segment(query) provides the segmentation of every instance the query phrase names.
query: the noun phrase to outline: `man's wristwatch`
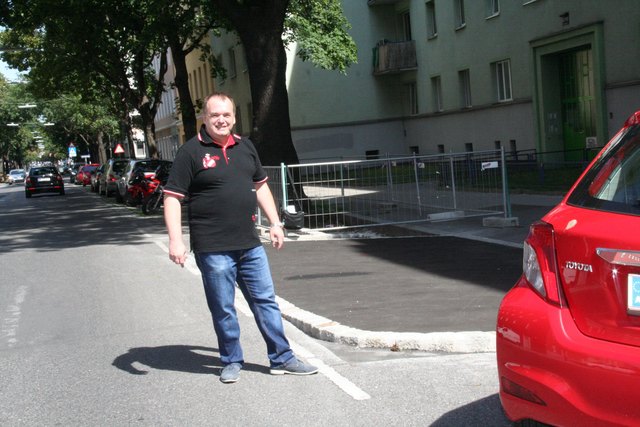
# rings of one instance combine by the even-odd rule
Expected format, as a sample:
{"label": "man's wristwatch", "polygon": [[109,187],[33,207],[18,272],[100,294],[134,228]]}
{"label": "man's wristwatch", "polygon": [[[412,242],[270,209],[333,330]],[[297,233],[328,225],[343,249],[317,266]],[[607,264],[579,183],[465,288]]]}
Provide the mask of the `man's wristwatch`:
{"label": "man's wristwatch", "polygon": [[268,227],[272,228],[277,227],[283,228],[284,226],[285,225],[281,222],[276,222],[278,223],[273,223]]}

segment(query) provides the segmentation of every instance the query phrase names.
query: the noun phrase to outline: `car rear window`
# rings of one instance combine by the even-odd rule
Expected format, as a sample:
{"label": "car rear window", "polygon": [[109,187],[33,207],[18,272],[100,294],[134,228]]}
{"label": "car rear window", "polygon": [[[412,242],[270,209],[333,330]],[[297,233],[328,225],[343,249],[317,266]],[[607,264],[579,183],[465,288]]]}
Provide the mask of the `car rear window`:
{"label": "car rear window", "polygon": [[57,170],[54,168],[36,168],[38,169],[34,169],[31,171],[31,175],[35,176],[39,176],[51,174],[57,174]]}
{"label": "car rear window", "polygon": [[124,161],[120,162],[115,162],[112,167],[113,171],[120,173],[124,171],[128,162],[127,161]]}
{"label": "car rear window", "polygon": [[135,168],[141,168],[146,172],[154,172],[158,165],[158,162],[153,162],[149,161],[151,162],[141,162],[135,166],[137,167]]}
{"label": "car rear window", "polygon": [[569,204],[600,210],[640,215],[640,125],[633,125],[619,135],[617,140],[612,143],[582,179],[568,199]]}

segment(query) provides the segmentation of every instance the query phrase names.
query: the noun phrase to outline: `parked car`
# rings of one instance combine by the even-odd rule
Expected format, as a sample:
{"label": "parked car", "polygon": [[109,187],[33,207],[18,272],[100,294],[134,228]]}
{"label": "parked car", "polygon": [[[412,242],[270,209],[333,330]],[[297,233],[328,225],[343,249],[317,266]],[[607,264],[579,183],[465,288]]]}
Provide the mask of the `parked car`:
{"label": "parked car", "polygon": [[523,275],[502,300],[497,317],[496,344],[501,403],[509,420],[535,425],[532,421],[553,425],[638,425],[640,416],[640,277],[640,110],[627,120],[623,127],[588,166],[560,203],[531,227],[524,244]]}
{"label": "parked car", "polygon": [[107,162],[99,166],[95,169],[94,173],[91,174],[90,183],[90,187],[92,192],[98,192],[98,186],[100,177],[104,171],[106,166],[107,166]]}
{"label": "parked car", "polygon": [[30,199],[33,194],[52,192],[61,195],[65,194],[63,179],[56,167],[52,166],[44,166],[40,167],[32,167],[30,168],[25,180],[25,197]]}
{"label": "parked car", "polygon": [[77,163],[79,164],[74,164],[69,170],[69,183],[74,184],[76,184],[76,175],[78,171],[84,164],[82,163]]}
{"label": "parked car", "polygon": [[146,178],[150,178],[154,176],[156,168],[163,163],[171,163],[171,161],[155,159],[131,159],[127,164],[121,176],[117,181],[116,200],[121,203],[124,202],[128,204],[133,205],[142,201],[140,197],[134,197],[131,193],[131,185],[133,184],[134,172],[142,172]]}
{"label": "parked car", "polygon": [[25,181],[25,173],[24,169],[14,169],[9,171],[8,178],[8,184],[11,185],[15,183],[21,183]]}
{"label": "parked car", "polygon": [[108,197],[117,190],[117,181],[121,176],[130,160],[131,159],[110,159],[106,164],[105,168],[98,180],[98,193],[103,194]]}
{"label": "parked car", "polygon": [[80,167],[77,172],[75,179],[76,179],[75,183],[79,185],[84,185],[82,186],[90,185],[91,181],[91,174],[95,172],[95,170],[100,166],[96,162],[91,164],[86,164]]}

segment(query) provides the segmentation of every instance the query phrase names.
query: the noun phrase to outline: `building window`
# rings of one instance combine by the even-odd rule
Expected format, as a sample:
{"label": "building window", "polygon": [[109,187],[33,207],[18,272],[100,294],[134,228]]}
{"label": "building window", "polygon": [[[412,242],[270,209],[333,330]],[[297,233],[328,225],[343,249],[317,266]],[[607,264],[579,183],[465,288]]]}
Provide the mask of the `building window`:
{"label": "building window", "polygon": [[419,110],[418,110],[417,87],[415,82],[406,85],[409,105],[409,114],[414,115],[418,114]]}
{"label": "building window", "polygon": [[[218,73],[218,75],[219,81],[221,85],[224,84],[224,83],[226,79],[226,73],[222,72],[223,73]],[[223,64],[222,59],[222,55],[218,55],[216,58],[216,62],[217,66],[221,66]]]}
{"label": "building window", "polygon": [[234,48],[230,48],[228,52],[229,56],[229,62],[228,73],[230,78],[235,78],[237,74],[236,57]]}
{"label": "building window", "polygon": [[198,90],[199,94],[198,95],[198,99],[202,99],[205,97],[204,92],[203,71],[201,67],[200,66],[197,70],[198,80]]}
{"label": "building window", "polygon": [[465,27],[466,24],[464,8],[464,0],[454,0],[455,24],[455,28],[458,29]]}
{"label": "building window", "polygon": [[189,73],[188,78],[188,83],[190,96],[194,99],[196,99],[195,94],[194,88],[195,72],[193,73]]}
{"label": "building window", "polygon": [[428,38],[433,38],[437,36],[436,14],[435,9],[435,1],[431,0],[426,3],[427,21],[427,32]]}
{"label": "building window", "polygon": [[419,146],[411,146],[409,147],[411,154],[419,155]]}
{"label": "building window", "polygon": [[493,64],[493,73],[495,77],[496,87],[496,93],[498,102],[508,101],[512,100],[511,73],[509,60],[503,60],[505,61],[500,61]]}
{"label": "building window", "polygon": [[473,143],[465,143],[465,151],[467,152],[471,152],[475,151],[473,149]]}
{"label": "building window", "polygon": [[500,150],[502,148],[501,141],[499,140],[495,140],[494,143],[494,147],[496,150]]}
{"label": "building window", "polygon": [[510,142],[510,150],[511,154],[516,158],[517,161],[517,146],[516,141],[515,139],[511,139]]}
{"label": "building window", "polygon": [[468,108],[472,106],[471,94],[470,77],[470,73],[468,69],[458,71],[459,78],[460,90],[461,108]]}
{"label": "building window", "polygon": [[379,150],[369,150],[365,152],[366,159],[368,160],[372,160],[377,159],[380,157]]}
{"label": "building window", "polygon": [[236,106],[235,119],[236,119],[235,130],[236,133],[242,135],[243,133],[242,112],[240,106]]}
{"label": "building window", "polygon": [[431,78],[432,93],[433,99],[433,107],[434,111],[438,112],[443,110],[442,93],[441,80],[440,76],[436,76]]}
{"label": "building window", "polygon": [[496,16],[500,14],[500,9],[499,0],[485,0],[486,2],[486,17],[489,18]]}
{"label": "building window", "polygon": [[204,62],[203,65],[204,78],[205,86],[205,97],[207,96],[211,93],[210,84],[210,75],[208,66],[207,62]]}
{"label": "building window", "polygon": [[401,14],[401,22],[403,33],[403,41],[412,41],[412,37],[410,15],[409,11],[406,11]]}
{"label": "building window", "polygon": [[444,154],[445,152],[445,148],[444,144],[439,144],[438,143],[437,148],[439,154]]}

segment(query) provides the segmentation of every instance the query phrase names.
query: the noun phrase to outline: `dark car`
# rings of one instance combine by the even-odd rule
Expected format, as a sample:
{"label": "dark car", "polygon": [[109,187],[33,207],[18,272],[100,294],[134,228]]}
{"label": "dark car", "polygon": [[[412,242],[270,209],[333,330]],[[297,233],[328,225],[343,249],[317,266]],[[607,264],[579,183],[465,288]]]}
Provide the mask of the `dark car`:
{"label": "dark car", "polygon": [[102,173],[98,178],[98,193],[103,194],[108,197],[117,190],[117,182],[121,176],[130,160],[131,159],[110,159],[105,165],[104,171]]}
{"label": "dark car", "polygon": [[44,166],[42,167],[32,167],[27,174],[25,181],[25,197],[30,198],[33,194],[46,193],[57,193],[64,196],[65,192],[64,185],[62,176],[59,172],[56,167],[50,166]]}
{"label": "dark car", "polygon": [[134,178],[134,172],[141,172],[147,178],[153,177],[157,168],[164,163],[171,164],[172,162],[166,160],[152,159],[132,159],[128,161],[121,177],[117,180],[117,188],[115,193],[116,199],[120,203],[124,202],[130,204],[135,204],[135,202],[132,198],[129,190]]}

